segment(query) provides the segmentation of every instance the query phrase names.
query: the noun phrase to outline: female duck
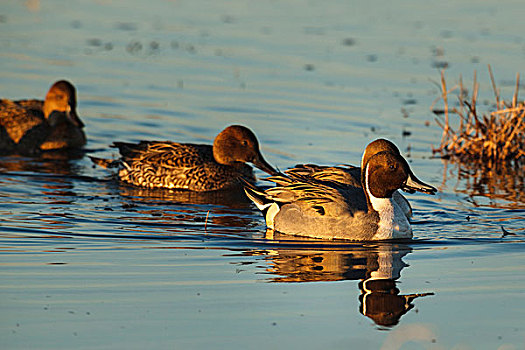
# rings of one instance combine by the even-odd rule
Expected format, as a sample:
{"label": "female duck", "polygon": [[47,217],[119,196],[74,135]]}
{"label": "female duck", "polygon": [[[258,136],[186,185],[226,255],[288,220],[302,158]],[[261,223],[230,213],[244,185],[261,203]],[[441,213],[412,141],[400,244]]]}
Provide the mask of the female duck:
{"label": "female duck", "polygon": [[255,178],[251,167],[244,163],[249,162],[258,168],[272,175],[278,172],[262,157],[257,139],[253,132],[244,126],[234,125],[228,127],[218,134],[214,141],[213,145],[152,141],[142,141],[136,144],[119,142],[115,142],[113,146],[119,149],[121,156],[120,160],[114,161],[91,157],[92,161],[104,167],[115,167],[120,165],[118,176],[121,181],[137,186],[151,188],[185,189],[199,192],[229,189],[233,187],[241,188],[241,178],[253,183]]}
{"label": "female duck", "polygon": [[0,153],[7,153],[36,154],[42,151],[66,149],[71,148],[80,148],[86,144],[86,138],[83,129],[84,125],[76,113],[76,90],[70,82],[63,80],[54,83],[47,93],[44,101],[38,100],[25,100],[13,101],[5,99],[0,100]]}
{"label": "female duck", "polygon": [[[361,175],[361,187],[349,185],[342,186],[330,181],[319,181],[312,177],[295,174],[288,176],[281,174],[268,178],[278,185],[265,191],[249,185],[244,186],[248,196],[265,215],[267,227],[286,234],[333,240],[337,239],[367,241],[372,240],[407,239],[412,237],[412,229],[407,217],[393,197],[394,192],[400,189],[411,191],[419,191],[434,194],[436,189],[418,180],[412,173],[406,160],[398,154],[386,151],[381,151],[368,158]],[[359,199],[364,191],[366,210],[362,209]]]}

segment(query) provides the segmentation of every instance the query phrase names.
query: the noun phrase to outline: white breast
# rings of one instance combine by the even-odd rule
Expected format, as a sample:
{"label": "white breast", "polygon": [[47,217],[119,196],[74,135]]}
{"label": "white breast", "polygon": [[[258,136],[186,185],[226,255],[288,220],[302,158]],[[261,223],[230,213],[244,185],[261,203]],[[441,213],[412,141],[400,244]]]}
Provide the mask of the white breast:
{"label": "white breast", "polygon": [[[412,231],[411,226],[405,214],[402,209],[393,198],[378,198],[373,196],[368,187],[368,181],[366,181],[367,185],[366,191],[367,190],[373,209],[378,212],[380,220],[378,224],[379,228],[373,238],[375,240],[410,238],[412,237]],[[368,178],[368,171],[366,175]]]}

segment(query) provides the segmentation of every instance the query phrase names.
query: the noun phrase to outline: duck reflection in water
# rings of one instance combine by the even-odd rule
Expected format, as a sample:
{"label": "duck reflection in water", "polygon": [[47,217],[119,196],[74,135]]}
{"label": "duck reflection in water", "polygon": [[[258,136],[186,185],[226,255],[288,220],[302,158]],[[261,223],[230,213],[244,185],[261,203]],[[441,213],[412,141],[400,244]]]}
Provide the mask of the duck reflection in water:
{"label": "duck reflection in water", "polygon": [[[223,191],[201,192],[161,188],[157,189],[142,188],[118,182],[104,181],[109,194],[117,196],[122,202],[122,208],[128,212],[138,212],[146,215],[155,214],[154,222],[163,222],[173,225],[184,225],[188,223],[200,226],[202,230],[210,229],[215,232],[227,230],[229,233],[245,235],[248,227],[254,226],[254,219],[242,214],[248,210],[250,204],[244,193]],[[158,217],[159,213],[163,218]]]}
{"label": "duck reflection in water", "polygon": [[[81,169],[72,163],[69,154],[58,152],[46,152],[34,157],[16,155],[0,156],[0,184],[5,195],[0,206],[8,208],[12,205],[23,205],[27,208],[19,218],[7,220],[10,225],[19,225],[23,227],[36,225],[41,235],[54,235],[59,234],[60,230],[68,230],[76,226],[77,222],[75,213],[69,210],[68,206],[73,205],[83,198],[76,190],[77,182],[94,181],[88,177],[79,174]],[[24,191],[25,196],[20,196],[20,190]]]}
{"label": "duck reflection in water", "polygon": [[160,200],[173,203],[184,204],[209,205],[222,205],[233,208],[248,209],[250,206],[250,201],[242,192],[236,191],[221,191],[199,192],[186,190],[157,188],[151,189],[138,187],[122,183],[118,183],[118,190],[120,195],[124,197],[129,197],[141,202],[148,201],[152,199]]}
{"label": "duck reflection in water", "polygon": [[26,179],[38,179],[37,183],[41,186],[41,194],[44,195],[44,202],[50,204],[68,204],[72,203],[77,199],[77,195],[74,190],[74,180],[93,181],[91,178],[80,175],[80,168],[70,161],[79,154],[63,151],[45,152],[35,157],[16,155],[0,156],[0,185],[5,187],[10,185],[11,182],[19,183],[29,181]]}
{"label": "duck reflection in water", "polygon": [[407,265],[403,262],[401,258],[410,252],[411,248],[407,246],[379,246],[373,254],[373,258],[369,260],[368,268],[366,272],[366,278],[359,282],[359,288],[362,294],[359,296],[360,304],[360,312],[364,315],[370,318],[379,326],[390,327],[397,325],[401,317],[415,306],[412,303],[416,298],[435,294],[431,292],[402,295],[396,285],[396,281],[400,278],[401,269]]}
{"label": "duck reflection in water", "polygon": [[33,157],[15,154],[9,155],[0,155],[0,173],[11,173],[24,172],[29,173],[66,175],[77,176],[81,175],[79,169],[72,161],[80,159],[83,157],[83,153],[77,150],[58,150],[56,151],[49,151]]}
{"label": "duck reflection in water", "polygon": [[[269,280],[273,282],[309,282],[351,280],[359,280],[360,300],[359,312],[371,319],[380,327],[392,327],[398,324],[401,317],[414,307],[413,301],[419,297],[434,295],[430,293],[401,294],[396,285],[402,269],[407,266],[401,259],[412,251],[408,245],[383,243],[370,245],[364,244],[350,245],[346,244],[325,246],[319,249],[319,241],[309,240],[315,247],[310,249],[307,241],[304,249],[275,249],[270,251],[268,258],[271,262],[267,272],[277,275]],[[283,239],[283,235],[276,236],[274,232],[269,232],[269,239]],[[296,237],[292,237],[294,243],[297,243]]]}

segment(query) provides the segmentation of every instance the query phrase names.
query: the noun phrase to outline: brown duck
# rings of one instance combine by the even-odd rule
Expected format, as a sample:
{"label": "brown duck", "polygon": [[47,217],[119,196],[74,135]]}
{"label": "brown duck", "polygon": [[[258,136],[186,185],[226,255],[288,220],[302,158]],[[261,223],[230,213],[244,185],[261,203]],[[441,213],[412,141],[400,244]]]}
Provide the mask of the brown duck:
{"label": "brown duck", "polygon": [[112,146],[119,149],[122,158],[114,161],[99,158],[91,157],[93,162],[104,167],[119,167],[118,176],[121,181],[137,186],[151,188],[185,189],[199,192],[221,190],[235,188],[242,190],[242,178],[253,184],[255,179],[252,169],[247,162],[272,175],[278,173],[262,156],[256,136],[250,129],[239,125],[232,125],[223,130],[215,139],[213,145],[182,143],[166,141],[143,141],[136,143],[115,142]]}
{"label": "brown duck", "polygon": [[38,154],[42,151],[57,150],[72,148],[80,148],[86,144],[86,138],[83,129],[84,125],[76,113],[76,90],[70,82],[62,80],[54,83],[47,93],[44,101],[38,100],[22,100],[14,101],[6,99],[0,99],[0,153]]}

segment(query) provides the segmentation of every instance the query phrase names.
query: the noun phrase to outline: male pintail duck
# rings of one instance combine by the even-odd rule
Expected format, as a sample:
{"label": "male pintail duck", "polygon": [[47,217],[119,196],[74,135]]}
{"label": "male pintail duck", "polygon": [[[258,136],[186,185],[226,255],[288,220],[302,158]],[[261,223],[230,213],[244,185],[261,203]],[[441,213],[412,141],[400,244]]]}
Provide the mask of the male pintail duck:
{"label": "male pintail duck", "polygon": [[83,129],[84,125],[76,113],[76,91],[73,85],[67,81],[62,80],[54,83],[49,90],[44,101],[38,100],[25,100],[13,101],[5,99],[0,100],[0,153],[11,153],[34,154],[43,151],[83,147],[86,143],[86,138]]}
{"label": "male pintail duck", "polygon": [[[312,177],[317,180],[334,182],[340,186],[344,187],[348,186],[355,187],[361,187],[361,170],[372,156],[382,151],[387,151],[401,156],[401,154],[397,146],[390,141],[385,139],[378,139],[368,144],[366,148],[361,160],[361,167],[349,165],[331,166],[322,166],[311,164],[299,164],[292,168],[285,171],[285,173],[291,175],[293,174]],[[408,201],[397,189],[393,194],[393,198],[400,207],[409,220],[412,216],[412,208]],[[363,191],[352,200],[363,210],[367,209],[365,194]]]}
{"label": "male pintail duck", "polygon": [[[416,191],[433,194],[438,190],[422,182],[414,176],[407,162],[401,155],[387,151],[381,151],[369,157],[361,171],[361,186],[341,185],[335,182],[318,180],[313,177],[292,173],[288,175],[280,174],[268,178],[278,186],[264,191],[250,184],[245,184],[245,191],[249,197],[264,214],[267,228],[286,234],[331,240],[337,239],[361,241],[399,239],[408,239],[412,237],[412,229],[407,217],[393,197],[394,192],[401,189],[411,192]],[[363,210],[360,200],[363,192],[365,197],[366,209]]]}
{"label": "male pintail duck", "polygon": [[120,165],[118,176],[121,181],[141,187],[152,188],[184,189],[201,192],[228,189],[236,187],[242,191],[242,178],[251,183],[256,181],[251,167],[244,163],[248,162],[271,175],[278,173],[262,156],[257,139],[254,133],[246,127],[238,125],[228,127],[218,134],[214,141],[213,145],[150,141],[142,141],[136,144],[120,142],[116,142],[112,145],[119,149],[121,156],[119,160],[113,161],[92,157],[93,162],[104,167],[116,167]]}

